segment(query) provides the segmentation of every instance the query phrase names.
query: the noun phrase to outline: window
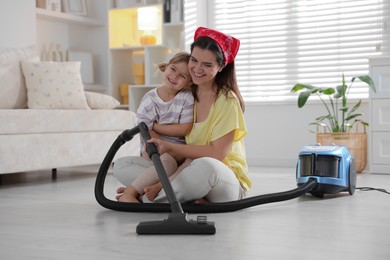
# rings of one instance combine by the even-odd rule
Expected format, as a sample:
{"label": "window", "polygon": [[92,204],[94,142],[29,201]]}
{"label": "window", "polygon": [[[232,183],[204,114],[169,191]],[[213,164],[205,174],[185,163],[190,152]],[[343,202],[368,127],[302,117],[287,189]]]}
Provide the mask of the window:
{"label": "window", "polygon": [[[209,19],[208,26],[235,36],[241,40],[241,47],[236,59],[237,78],[243,96],[246,101],[277,101],[296,100],[296,95],[289,92],[296,83],[307,83],[317,86],[329,86],[334,87],[340,84],[343,73],[348,83],[352,77],[369,73],[369,57],[382,54],[383,41],[387,17],[390,4],[388,0],[260,0],[256,1],[220,0],[208,1]],[[359,85],[355,82],[350,94],[350,98],[367,98],[369,89],[363,84]]]}

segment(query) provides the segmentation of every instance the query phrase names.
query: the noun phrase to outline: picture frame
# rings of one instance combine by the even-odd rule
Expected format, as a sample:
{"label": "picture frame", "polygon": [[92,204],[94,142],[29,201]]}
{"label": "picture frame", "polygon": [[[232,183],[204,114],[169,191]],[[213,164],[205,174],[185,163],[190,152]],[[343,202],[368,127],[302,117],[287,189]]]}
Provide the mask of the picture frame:
{"label": "picture frame", "polygon": [[36,7],[39,8],[48,10],[54,12],[61,12],[61,0],[36,0]]}
{"label": "picture frame", "polygon": [[87,16],[87,0],[63,0],[63,9],[65,13],[69,13],[71,14],[78,15]]}

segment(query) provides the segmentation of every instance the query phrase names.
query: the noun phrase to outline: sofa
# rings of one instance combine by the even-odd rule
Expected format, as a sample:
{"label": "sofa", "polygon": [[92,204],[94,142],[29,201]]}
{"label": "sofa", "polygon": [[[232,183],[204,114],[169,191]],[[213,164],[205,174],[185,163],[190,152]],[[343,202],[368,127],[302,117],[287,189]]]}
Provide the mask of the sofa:
{"label": "sofa", "polygon": [[[111,96],[105,94],[85,91],[82,82],[79,62],[41,62],[35,46],[30,46],[23,48],[0,48],[0,174],[2,174],[87,165],[100,164],[114,141],[124,130],[135,126],[136,118],[134,113],[128,110],[116,109],[120,103]],[[115,158],[128,155],[139,155],[139,134],[130,141],[124,144],[117,153]]]}

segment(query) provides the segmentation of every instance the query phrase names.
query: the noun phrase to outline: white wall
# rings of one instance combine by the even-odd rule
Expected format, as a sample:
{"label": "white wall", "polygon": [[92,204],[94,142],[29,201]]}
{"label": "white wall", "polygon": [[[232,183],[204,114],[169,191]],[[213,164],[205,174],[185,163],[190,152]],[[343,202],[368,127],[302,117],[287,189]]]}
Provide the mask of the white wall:
{"label": "white wall", "polygon": [[[245,138],[248,164],[253,165],[278,166],[295,167],[299,150],[303,145],[315,144],[315,134],[309,133],[307,125],[317,117],[324,114],[323,106],[320,104],[308,104],[302,109],[297,108],[296,104],[268,104],[247,104],[245,115],[249,135]],[[36,42],[37,33],[42,37],[41,42],[47,37],[39,32],[43,30],[36,30],[35,4],[35,0],[16,0],[10,1],[0,0],[0,46],[7,47],[25,47]],[[365,102],[361,108],[361,112],[368,115],[368,106]],[[67,41],[61,37],[66,35],[57,35],[59,40]],[[368,121],[367,117],[363,117],[363,120]],[[47,26],[44,24],[37,24],[40,26]]]}
{"label": "white wall", "polygon": [[3,47],[16,47],[14,48],[26,47],[36,43],[36,25],[35,4],[35,0],[14,0],[10,1],[2,0],[0,2],[0,46]]}
{"label": "white wall", "polygon": [[[295,103],[291,104],[274,104],[270,103],[264,104],[249,104],[246,104],[245,120],[246,119],[248,134],[245,139],[247,158],[248,164],[254,166],[272,166],[295,167],[298,157],[299,150],[302,146],[316,144],[316,138],[314,133],[310,133],[308,124],[314,121],[316,117],[326,114],[323,105],[319,103],[311,104],[306,104],[305,107],[299,109]],[[361,119],[368,122],[368,105],[365,101],[358,110],[364,115]]]}

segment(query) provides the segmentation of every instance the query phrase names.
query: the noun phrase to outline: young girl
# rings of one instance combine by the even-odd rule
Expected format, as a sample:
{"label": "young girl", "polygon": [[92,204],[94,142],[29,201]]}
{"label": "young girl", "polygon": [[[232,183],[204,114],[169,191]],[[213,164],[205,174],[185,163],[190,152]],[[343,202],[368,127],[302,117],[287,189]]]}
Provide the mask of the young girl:
{"label": "young girl", "polygon": [[[244,198],[247,190],[251,187],[245,153],[244,138],[247,132],[244,116],[244,103],[237,85],[234,60],[239,48],[240,43],[238,39],[215,30],[203,27],[199,27],[195,32],[194,41],[191,47],[191,57],[188,66],[194,86],[192,90],[195,99],[194,112],[194,122],[192,130],[186,137],[186,144],[179,144],[165,141],[159,138],[153,138],[148,141],[156,144],[160,153],[168,153],[178,160],[185,159],[193,160],[187,165],[180,166],[180,173],[170,182],[177,198],[181,202],[194,201],[198,203],[210,202],[214,203],[232,201]],[[125,172],[132,172],[130,177],[135,179],[138,173],[132,165],[126,164],[126,160],[119,158],[117,166],[121,165],[121,169],[114,167],[113,172],[115,177],[122,182]],[[161,191],[153,202],[167,202],[165,193]]]}
{"label": "young girl", "polygon": [[[188,134],[192,127],[193,117],[193,106],[194,100],[191,92],[188,88],[193,84],[188,69],[189,53],[182,52],[175,55],[168,63],[159,64],[159,70],[163,72],[162,85],[157,88],[152,90],[145,94],[137,111],[137,123],[144,122],[149,128],[152,137],[157,137],[170,142],[177,143],[185,143],[184,136]],[[127,188],[121,187],[116,190],[120,194],[116,197],[118,201],[127,202],[140,202],[139,196],[145,193],[150,200],[153,200],[156,195],[162,188],[156,171],[150,159],[145,159],[147,156],[143,150],[144,157],[128,157],[128,163],[136,167],[142,167],[146,168]],[[168,176],[172,175],[176,170],[183,160],[177,160],[167,153],[163,153],[160,158]],[[154,123],[158,123],[158,133],[152,130]]]}

